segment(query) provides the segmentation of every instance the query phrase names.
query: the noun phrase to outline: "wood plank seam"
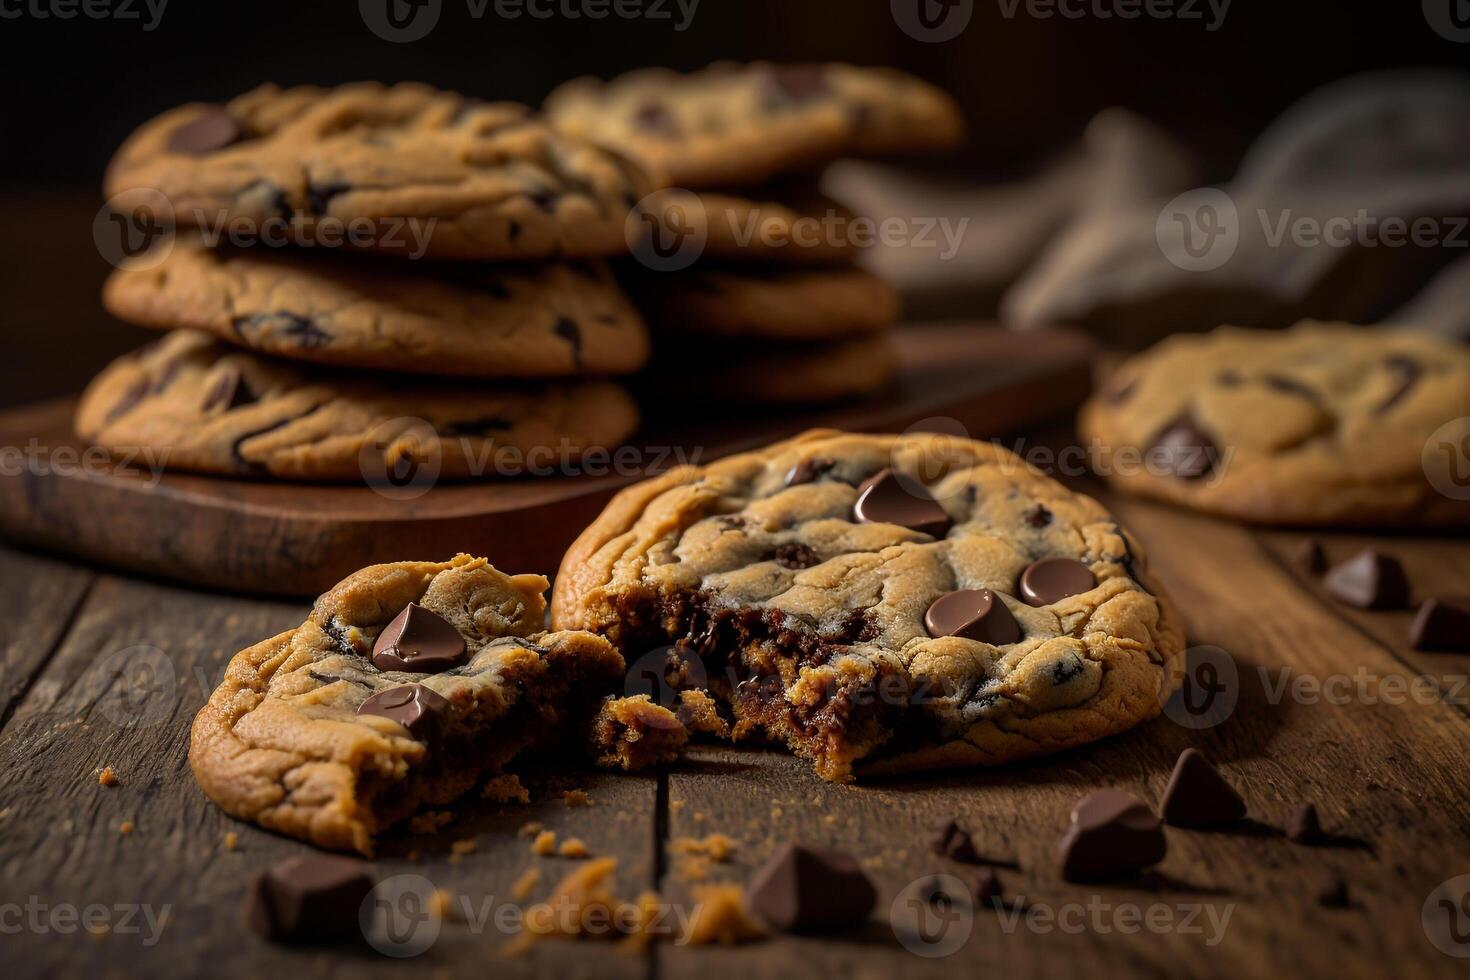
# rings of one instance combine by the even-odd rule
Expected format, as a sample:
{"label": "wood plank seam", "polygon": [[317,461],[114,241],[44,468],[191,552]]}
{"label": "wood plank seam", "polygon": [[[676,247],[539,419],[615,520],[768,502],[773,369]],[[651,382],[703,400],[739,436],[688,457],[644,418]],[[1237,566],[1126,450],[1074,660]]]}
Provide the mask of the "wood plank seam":
{"label": "wood plank seam", "polygon": [[91,573],[77,598],[66,612],[66,625],[58,634],[43,657],[39,659],[29,673],[12,692],[0,712],[0,735],[4,735],[14,714],[29,695],[36,682],[71,635],[79,620],[81,611],[91,595],[100,575]]}
{"label": "wood plank seam", "polygon": [[1351,618],[1342,614],[1341,610],[1312,589],[1303,587],[1299,579],[1287,562],[1278,555],[1253,529],[1249,535],[1255,546],[1317,605],[1322,608],[1335,620],[1346,625],[1370,643],[1384,652],[1412,677],[1430,677],[1441,697],[1440,703],[1457,711],[1463,716],[1470,720],[1470,709],[1464,704],[1451,698],[1440,678],[1423,672],[1404,658],[1393,648]]}

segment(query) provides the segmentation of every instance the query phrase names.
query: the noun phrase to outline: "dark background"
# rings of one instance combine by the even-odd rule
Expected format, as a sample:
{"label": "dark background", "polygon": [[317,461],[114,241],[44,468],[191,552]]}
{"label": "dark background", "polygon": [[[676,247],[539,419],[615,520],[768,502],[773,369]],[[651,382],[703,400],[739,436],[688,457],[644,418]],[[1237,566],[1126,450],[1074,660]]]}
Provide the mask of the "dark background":
{"label": "dark background", "polygon": [[[899,66],[941,84],[961,101],[972,123],[971,142],[947,167],[980,179],[1017,175],[1073,141],[1095,111],[1113,104],[1131,107],[1173,132],[1199,153],[1211,178],[1227,176],[1254,134],[1295,99],[1325,82],[1364,70],[1418,66],[1470,68],[1470,45],[1451,43],[1433,32],[1416,0],[1346,3],[1329,0],[1233,0],[1219,29],[1208,32],[1209,6],[1196,2],[1201,19],[1034,18],[1022,6],[1008,19],[999,0],[975,0],[973,18],[957,39],[936,45],[913,40],[896,26],[887,0],[701,0],[689,29],[678,33],[672,20],[500,19],[491,5],[482,19],[471,18],[465,0],[446,0],[437,27],[422,41],[387,43],[367,29],[354,0],[170,0],[156,30],[144,32],[141,20],[40,19],[30,15],[0,19],[0,72],[6,93],[0,205],[12,222],[0,256],[0,326],[8,341],[0,403],[14,403],[75,388],[113,355],[148,336],[108,320],[95,301],[106,267],[92,244],[90,228],[103,169],[112,150],[140,121],[180,101],[225,99],[262,82],[327,84],[355,79],[419,80],[485,97],[537,102],[561,80],[588,73],[606,76],[646,64],[692,69],[716,59],[838,60]],[[10,13],[50,0],[6,0],[0,8]]]}

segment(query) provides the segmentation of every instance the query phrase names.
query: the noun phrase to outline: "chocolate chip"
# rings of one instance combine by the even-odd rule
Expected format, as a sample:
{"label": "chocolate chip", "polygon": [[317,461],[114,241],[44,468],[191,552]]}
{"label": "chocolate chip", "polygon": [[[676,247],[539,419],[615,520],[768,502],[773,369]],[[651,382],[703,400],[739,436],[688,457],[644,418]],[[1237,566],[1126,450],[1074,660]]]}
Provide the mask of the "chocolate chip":
{"label": "chocolate chip", "polygon": [[998,876],[994,869],[987,867],[983,867],[974,870],[966,876],[966,883],[970,888],[974,903],[978,907],[996,904],[997,900],[1001,897],[1001,889]]}
{"label": "chocolate chip", "polygon": [[1185,480],[1199,479],[1211,473],[1218,464],[1220,456],[1217,444],[1187,415],[1177,419],[1158,434],[1148,452],[1151,460],[1169,474]]}
{"label": "chocolate chip", "polygon": [[333,198],[352,189],[351,185],[345,182],[333,182],[321,184],[309,183],[306,191],[308,208],[311,214],[318,215],[325,215],[328,211]]}
{"label": "chocolate chip", "polygon": [[232,327],[238,335],[248,340],[247,333],[265,333],[287,339],[304,349],[313,349],[327,345],[331,340],[331,334],[320,326],[311,318],[288,312],[273,312],[234,317]]}
{"label": "chocolate chip", "polygon": [[1348,883],[1338,875],[1330,875],[1320,881],[1317,888],[1316,898],[1319,905],[1330,908],[1349,908],[1351,903]]}
{"label": "chocolate chip", "polygon": [[828,458],[820,457],[813,457],[801,461],[789,470],[786,479],[786,486],[792,486],[810,483],[815,481],[835,467],[836,461]]}
{"label": "chocolate chip", "polygon": [[1096,578],[1088,567],[1075,559],[1056,557],[1033,562],[1023,572],[1020,578],[1019,595],[1030,606],[1045,606],[1071,596],[1090,591],[1096,586]]}
{"label": "chocolate chip", "polygon": [[1393,609],[1406,607],[1409,600],[1409,584],[1401,564],[1393,557],[1367,548],[1351,559],[1332,568],[1322,580],[1326,591],[1340,602],[1363,609]]}
{"label": "chocolate chip", "polygon": [[921,483],[909,477],[885,468],[863,483],[853,510],[854,519],[862,523],[892,523],[936,537],[943,537],[951,525],[949,515]]}
{"label": "chocolate chip", "polygon": [[337,856],[308,855],[286,859],[252,878],[247,888],[245,903],[245,918],[249,929],[272,941],[338,939],[360,935],[359,910],[374,886],[367,866],[359,861]]}
{"label": "chocolate chip", "polygon": [[582,334],[579,326],[572,318],[564,317],[558,317],[553,327],[553,333],[558,337],[564,340],[570,345],[574,364],[579,369],[582,364]]}
{"label": "chocolate chip", "polygon": [[1392,370],[1400,374],[1400,380],[1388,397],[1377,406],[1375,412],[1379,414],[1385,413],[1406,396],[1422,375],[1423,371],[1422,367],[1414,358],[1401,354],[1387,356],[1385,363]]}
{"label": "chocolate chip", "polygon": [[238,367],[230,366],[223,371],[207,394],[202,408],[206,413],[217,409],[228,412],[254,403],[257,399],[250,389]]}
{"label": "chocolate chip", "polygon": [[1278,392],[1299,396],[1315,403],[1320,400],[1317,392],[1301,382],[1287,376],[1275,374],[1271,374],[1264,377],[1264,381],[1267,386]]}
{"label": "chocolate chip", "polygon": [[1327,560],[1324,548],[1316,538],[1309,538],[1302,541],[1294,551],[1293,556],[1296,565],[1306,573],[1312,575],[1319,575],[1327,568]]}
{"label": "chocolate chip", "polygon": [[1128,874],[1155,865],[1164,858],[1167,846],[1161,822],[1145,804],[1130,794],[1116,789],[1105,789],[1093,793],[1078,802],[1071,813],[1072,824],[1058,845],[1057,852],[1064,879],[1073,882],[1085,882]]}
{"label": "chocolate chip", "polygon": [[1053,514],[1045,505],[1038,504],[1027,510],[1023,516],[1026,522],[1030,527],[1038,529],[1049,526],[1053,519]]}
{"label": "chocolate chip", "polygon": [[247,135],[243,123],[231,113],[221,107],[209,107],[193,119],[175,129],[168,138],[167,145],[168,152],[191,155],[201,155],[217,151],[241,141]]}
{"label": "chocolate chip", "polygon": [[1409,633],[1411,643],[1414,649],[1422,651],[1470,651],[1470,598],[1460,597],[1434,597],[1424,602],[1419,609],[1411,625]]}
{"label": "chocolate chip", "polygon": [[1225,826],[1241,820],[1247,813],[1246,805],[1238,793],[1227,783],[1218,771],[1198,750],[1189,747],[1179,756],[1161,801],[1159,813],[1164,822],[1174,826],[1200,828]]}
{"label": "chocolate chip", "polygon": [[942,595],[931,604],[925,614],[925,625],[931,637],[958,636],[999,646],[1017,642],[1023,637],[1023,631],[999,595],[987,589],[954,591]]}
{"label": "chocolate chip", "polygon": [[783,931],[814,932],[853,926],[865,921],[876,900],[875,889],[854,858],[846,853],[789,843],[782,846],[752,878],[746,892],[749,908],[771,925]]}
{"label": "chocolate chip", "polygon": [[789,543],[778,546],[774,553],[774,559],[777,564],[785,568],[794,570],[812,567],[821,563],[821,558],[815,550],[807,545],[799,543]]}
{"label": "chocolate chip", "polygon": [[529,194],[529,199],[533,205],[548,215],[554,215],[560,195],[555,191],[548,189],[540,189]]}
{"label": "chocolate chip", "polygon": [[973,844],[971,836],[959,826],[955,818],[950,818],[938,827],[929,845],[932,853],[964,863],[979,863],[981,859]]}
{"label": "chocolate chip", "polygon": [[357,709],[356,714],[382,716],[403,725],[414,739],[428,743],[437,742],[449,713],[449,701],[423,684],[410,684],[379,692],[366,699]]}
{"label": "chocolate chip", "polygon": [[647,102],[637,108],[631,117],[635,125],[644,131],[670,137],[677,136],[679,128],[673,114],[666,105],[658,102]]}
{"label": "chocolate chip", "polygon": [[1321,825],[1315,805],[1311,802],[1302,802],[1294,811],[1287,828],[1287,838],[1296,843],[1310,845],[1324,843],[1328,837]]}
{"label": "chocolate chip", "polygon": [[374,645],[372,662],[379,670],[430,673],[443,672],[464,662],[466,650],[465,640],[452,625],[436,614],[415,603],[411,603],[386,626]]}

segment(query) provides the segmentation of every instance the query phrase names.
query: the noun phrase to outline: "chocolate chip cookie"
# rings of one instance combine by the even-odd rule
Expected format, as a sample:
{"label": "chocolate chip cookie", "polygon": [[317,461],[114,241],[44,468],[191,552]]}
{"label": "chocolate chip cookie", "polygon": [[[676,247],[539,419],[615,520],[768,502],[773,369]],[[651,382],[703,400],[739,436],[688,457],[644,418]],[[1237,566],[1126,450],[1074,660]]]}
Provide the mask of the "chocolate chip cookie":
{"label": "chocolate chip cookie", "polygon": [[647,398],[680,404],[707,403],[779,406],[823,403],[875,395],[885,389],[893,379],[898,361],[890,333],[884,332],[828,341],[805,343],[661,343],[645,378],[652,390],[647,392]]}
{"label": "chocolate chip cookie", "polygon": [[866,226],[850,208],[819,191],[811,181],[789,180],[745,191],[689,191],[677,188],[658,191],[641,201],[637,218],[644,223],[644,234],[660,236],[646,241],[666,243],[665,248],[678,248],[685,240],[698,243],[700,258],[716,261],[807,264],[836,264],[856,261],[874,238],[876,229]]}
{"label": "chocolate chip cookie", "polygon": [[242,476],[270,476],[290,479],[403,482],[430,477],[460,478],[511,475],[576,457],[590,447],[616,447],[637,427],[637,410],[628,394],[613,382],[438,382],[414,376],[342,372],[296,365],[248,353],[195,331],[174,331],[144,350],[117,360],[93,380],[80,401],[74,428],[81,437],[111,450],[146,451],[163,468]]}
{"label": "chocolate chip cookie", "polygon": [[1470,524],[1470,504],[1438,492],[1426,476],[1423,456],[1432,434],[1443,425],[1470,414],[1470,349],[1422,333],[1307,321],[1283,332],[1222,327],[1207,335],[1174,336],[1122,365],[1101,393],[1083,407],[1079,427],[1100,472],[1119,488],[1244,520],[1265,523],[1322,524]]}
{"label": "chocolate chip cookie", "polygon": [[270,248],[209,248],[197,234],[176,241],[162,260],[115,271],[104,288],[104,305],[122,320],[160,329],[193,328],[265,353],[326,364],[430,374],[504,378],[628,373],[642,366],[648,355],[647,333],[641,318],[600,260],[567,261],[533,266],[441,263],[410,265],[394,259],[291,252]]}
{"label": "chocolate chip cookie", "polygon": [[934,86],[897,70],[835,64],[718,63],[685,76],[662,68],[635,71],[608,82],[588,78],[567,83],[552,93],[544,106],[550,120],[562,131],[622,148],[665,175],[677,186],[691,189],[750,186],[787,172],[813,168],[840,157],[917,153],[951,148],[963,138],[964,122],[953,100]]}
{"label": "chocolate chip cookie", "polygon": [[899,318],[901,299],[894,286],[859,267],[741,267],[702,265],[677,273],[646,272],[630,267],[624,278],[636,303],[656,332],[674,338],[764,339],[782,341],[824,340],[872,333],[891,327]]}
{"label": "chocolate chip cookie", "polygon": [[1184,647],[1179,617],[1152,576],[1140,546],[1096,501],[1070,491],[994,444],[932,434],[865,435],[813,430],[793,440],[700,467],[683,467],[622,491],[565,555],[553,597],[553,627],[593,629],[629,652],[669,644],[666,676],[675,684],[708,689],[733,716],[735,737],[759,732],[785,743],[830,780],[849,780],[859,773],[999,763],[1091,742],[1155,716],[1175,672],[1165,667]]}
{"label": "chocolate chip cookie", "polygon": [[510,103],[484,103],[418,84],[357,83],[333,88],[264,86],[221,105],[190,104],[169,111],[139,128],[118,151],[107,173],[106,190],[117,211],[156,205],[161,193],[179,224],[220,228],[237,221],[262,229],[268,221],[292,222],[295,236],[313,240],[328,227],[352,245],[413,255],[473,259],[537,259],[609,255],[626,251],[624,224],[631,206],[656,186],[646,172],[621,154],[554,131],[526,107]]}
{"label": "chocolate chip cookie", "polygon": [[[405,562],[366,567],[318,598],[305,624],[235,654],[221,683],[193,721],[189,757],[196,779],[210,799],[234,816],[329,849],[373,853],[374,838],[426,807],[444,806],[526,754],[575,747],[623,676],[623,659],[606,640],[584,631],[543,632],[545,578],[538,575],[505,575],[480,558],[461,555],[448,562]],[[682,733],[682,727],[667,710],[655,722],[660,732]],[[641,757],[622,756],[619,765],[638,765]],[[622,730],[605,735],[616,742]]]}

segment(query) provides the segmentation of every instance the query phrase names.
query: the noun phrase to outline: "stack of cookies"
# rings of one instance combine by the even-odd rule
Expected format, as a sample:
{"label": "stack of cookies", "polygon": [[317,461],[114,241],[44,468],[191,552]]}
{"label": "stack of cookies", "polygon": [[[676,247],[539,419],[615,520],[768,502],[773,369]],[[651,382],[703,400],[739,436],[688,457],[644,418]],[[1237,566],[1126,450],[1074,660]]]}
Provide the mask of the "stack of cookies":
{"label": "stack of cookies", "polygon": [[680,398],[782,404],[809,402],[873,393],[889,383],[895,364],[888,329],[899,319],[899,295],[892,286],[855,265],[876,227],[816,190],[822,167],[838,158],[884,156],[950,149],[963,138],[964,123],[955,103],[937,88],[898,71],[842,65],[721,64],[687,75],[656,69],[631,73],[607,83],[586,78],[563,85],[546,100],[546,116],[561,133],[623,151],[671,185],[638,206],[648,234],[619,269],[656,338],[649,389]]}
{"label": "stack of cookies", "polygon": [[75,426],[83,437],[112,450],[152,449],[167,467],[212,473],[323,480],[408,479],[427,465],[435,476],[494,476],[571,461],[593,447],[616,447],[634,431],[639,417],[629,393],[609,377],[638,371],[650,351],[645,324],[601,259],[628,251],[623,227],[629,208],[655,188],[642,167],[619,153],[553,130],[523,105],[479,102],[419,85],[354,84],[332,89],[263,87],[221,106],[193,104],[170,111],[140,128],[117,153],[106,180],[114,215],[167,229],[146,252],[122,262],[104,289],[106,307],[125,321],[171,332],[164,340],[105,369],[83,396]]}

